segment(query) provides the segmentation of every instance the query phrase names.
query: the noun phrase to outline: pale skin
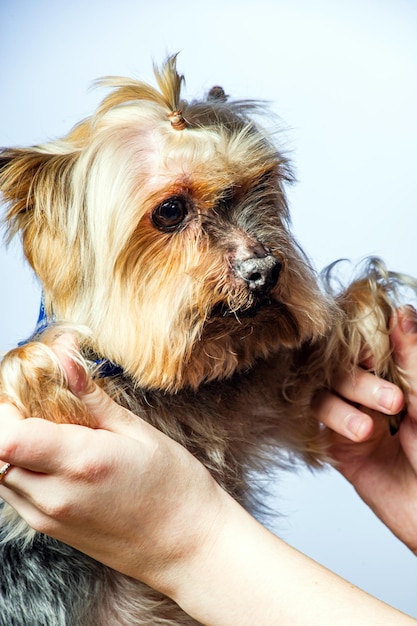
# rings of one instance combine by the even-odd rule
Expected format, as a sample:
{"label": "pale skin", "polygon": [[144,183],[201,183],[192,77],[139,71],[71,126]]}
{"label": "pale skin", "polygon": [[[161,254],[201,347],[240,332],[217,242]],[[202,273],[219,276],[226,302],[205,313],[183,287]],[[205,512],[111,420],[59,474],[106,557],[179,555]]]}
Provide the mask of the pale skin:
{"label": "pale skin", "polygon": [[[24,420],[13,406],[1,404],[0,459],[14,465],[0,484],[0,497],[9,502],[30,525],[65,542],[116,569],[141,580],[172,597],[186,611],[206,626],[250,626],[254,624],[291,626],[412,625],[417,621],[381,603],[304,556],[262,527],[214,482],[206,470],[183,448],[114,403],[93,383],[86,381],[74,364],[62,354],[62,346],[73,340],[63,336],[57,346],[74,392],[84,400],[99,423],[96,430],[74,425],[59,425],[35,419]],[[333,453],[341,471],[385,524],[415,553],[417,549],[417,317],[411,308],[399,310],[399,324],[391,335],[397,361],[406,370],[411,389],[404,418],[398,436],[391,437],[382,418],[369,416],[350,405],[347,400],[393,415],[401,409],[404,399],[398,388],[360,369],[354,377],[337,376],[334,391],[317,399],[315,410],[320,419],[331,431]]]}

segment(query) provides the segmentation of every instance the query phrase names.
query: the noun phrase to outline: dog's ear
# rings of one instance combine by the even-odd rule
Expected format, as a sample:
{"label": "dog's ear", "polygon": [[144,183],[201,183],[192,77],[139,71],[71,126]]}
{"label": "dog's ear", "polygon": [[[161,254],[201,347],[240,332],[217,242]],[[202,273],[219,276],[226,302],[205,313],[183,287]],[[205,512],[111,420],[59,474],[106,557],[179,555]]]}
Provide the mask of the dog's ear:
{"label": "dog's ear", "polygon": [[71,154],[55,154],[36,148],[13,148],[0,151],[0,191],[3,199],[7,205],[5,221],[9,241],[18,232],[24,233],[36,218],[39,223],[47,224],[53,217],[50,210],[57,195],[62,195],[62,187],[69,183],[66,175],[74,163]]}

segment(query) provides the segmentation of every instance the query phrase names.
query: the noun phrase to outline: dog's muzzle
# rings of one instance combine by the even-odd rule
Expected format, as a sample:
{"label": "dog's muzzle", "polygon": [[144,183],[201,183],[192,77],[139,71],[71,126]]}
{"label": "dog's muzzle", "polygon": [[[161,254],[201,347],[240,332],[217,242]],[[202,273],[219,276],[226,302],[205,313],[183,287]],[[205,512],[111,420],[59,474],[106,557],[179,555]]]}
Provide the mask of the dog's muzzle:
{"label": "dog's muzzle", "polygon": [[261,257],[251,257],[237,263],[235,269],[238,276],[245,281],[250,290],[260,295],[265,295],[276,285],[282,266],[279,260],[269,254]]}

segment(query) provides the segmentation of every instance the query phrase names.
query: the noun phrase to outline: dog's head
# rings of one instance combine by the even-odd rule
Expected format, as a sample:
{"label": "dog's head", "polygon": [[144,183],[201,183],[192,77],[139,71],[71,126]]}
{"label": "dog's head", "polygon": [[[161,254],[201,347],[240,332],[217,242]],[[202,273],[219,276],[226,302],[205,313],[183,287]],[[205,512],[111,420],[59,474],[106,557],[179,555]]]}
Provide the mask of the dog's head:
{"label": "dog's head", "polygon": [[47,309],[58,319],[88,326],[92,330],[92,350],[119,364],[143,386],[172,390],[187,386],[197,387],[201,382],[231,375],[284,346],[292,348],[325,332],[328,320],[328,305],[305,258],[290,233],[288,211],[283,185],[291,179],[290,168],[269,137],[252,119],[258,105],[252,102],[228,102],[222,88],[213,88],[205,101],[187,102],[181,100],[182,77],[177,74],[175,57],[170,57],[161,70],[155,70],[158,88],[133,80],[110,78],[105,82],[113,88],[92,117],[80,123],[62,140],[28,149],[5,149],[0,156],[0,187],[8,204],[7,223],[9,237],[20,232],[26,256],[43,284]]}

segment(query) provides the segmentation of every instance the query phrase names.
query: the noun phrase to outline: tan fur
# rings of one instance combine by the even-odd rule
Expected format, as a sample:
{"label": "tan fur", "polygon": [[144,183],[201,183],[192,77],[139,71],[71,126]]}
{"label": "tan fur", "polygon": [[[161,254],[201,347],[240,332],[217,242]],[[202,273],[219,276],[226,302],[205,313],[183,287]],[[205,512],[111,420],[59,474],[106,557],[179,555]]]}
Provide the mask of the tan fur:
{"label": "tan fur", "polygon": [[[284,184],[292,179],[289,165],[270,137],[252,118],[260,108],[253,102],[228,103],[221,88],[212,91],[208,101],[188,102],[181,100],[182,77],[177,74],[174,56],[156,74],[158,88],[137,81],[112,77],[103,82],[113,89],[96,111],[61,140],[33,148],[7,149],[0,156],[0,186],[8,208],[6,222],[10,239],[19,232],[27,258],[42,282],[48,316],[56,321],[49,332],[6,356],[1,366],[1,398],[14,402],[25,416],[92,424],[86,411],[67,389],[65,378],[51,347],[54,336],[68,328],[88,327],[89,332],[79,331],[86,359],[105,358],[123,367],[124,375],[101,380],[103,387],[116,399],[190,449],[232,495],[251,509],[255,498],[249,487],[254,471],[267,469],[275,456],[285,462],[291,454],[317,466],[327,459],[324,434],[309,410],[314,393],[329,386],[336,368],[351,369],[360,363],[404,386],[403,377],[392,362],[388,327],[400,300],[397,292],[403,283],[415,290],[415,281],[388,272],[380,261],[371,260],[362,275],[340,294],[322,287],[290,231]],[[152,608],[150,621],[141,621],[140,613],[153,607],[153,593],[135,584],[112,572],[110,600],[100,608],[99,624],[190,624],[181,612]],[[242,260],[266,257],[280,261],[279,277],[262,297],[239,274]],[[178,197],[186,215],[174,227],[158,224],[155,211]],[[119,601],[128,605],[124,616],[110,617]],[[171,122],[173,113],[185,121],[174,127]]]}

